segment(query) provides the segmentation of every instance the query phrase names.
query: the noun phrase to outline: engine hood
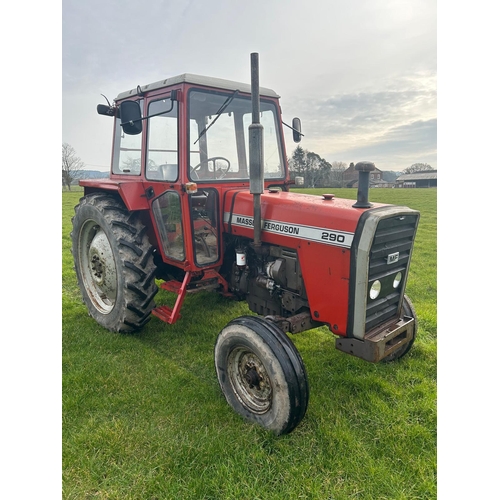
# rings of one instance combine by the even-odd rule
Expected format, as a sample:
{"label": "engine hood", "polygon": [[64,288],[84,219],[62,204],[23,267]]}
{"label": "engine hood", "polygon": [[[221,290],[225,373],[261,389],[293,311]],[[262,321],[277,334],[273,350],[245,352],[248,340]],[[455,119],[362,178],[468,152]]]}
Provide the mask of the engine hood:
{"label": "engine hood", "polygon": [[[360,216],[368,209],[353,208],[354,200],[317,196],[291,192],[271,191],[261,195],[262,229],[262,242],[277,243],[289,246],[293,246],[290,238],[310,241],[347,248],[350,248]],[[230,234],[243,236],[251,238],[253,233],[253,198],[249,191],[227,191],[224,202],[224,218],[225,230]],[[372,203],[371,209],[386,206],[383,204]]]}

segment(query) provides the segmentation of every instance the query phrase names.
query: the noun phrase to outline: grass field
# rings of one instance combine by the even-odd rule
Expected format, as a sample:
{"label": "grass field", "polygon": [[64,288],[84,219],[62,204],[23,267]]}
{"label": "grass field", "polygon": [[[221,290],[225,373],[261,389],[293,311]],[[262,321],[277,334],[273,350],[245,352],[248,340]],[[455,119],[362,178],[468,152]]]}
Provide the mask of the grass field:
{"label": "grass field", "polygon": [[[81,192],[63,192],[62,228],[63,236],[62,322],[63,354],[63,499],[100,499],[133,500],[192,499],[336,499],[436,499],[436,347],[437,343],[436,238],[437,214],[435,189],[372,189],[369,200],[406,205],[422,212],[407,290],[419,317],[419,335],[411,352],[397,363],[374,365],[336,351],[333,336],[324,326],[292,337],[307,367],[311,395],[307,415],[294,432],[279,438],[245,422],[227,405],[219,388],[213,363],[213,347],[218,332],[233,318],[247,313],[246,303],[230,301],[212,293],[202,293],[186,297],[181,320],[172,326],[153,318],[138,335],[111,334],[88,316],[77,287],[70,247],[71,218]],[[356,199],[355,189],[334,189],[336,196]],[[157,296],[157,304],[171,303],[171,296],[162,290]],[[325,190],[301,190],[318,195]]]}

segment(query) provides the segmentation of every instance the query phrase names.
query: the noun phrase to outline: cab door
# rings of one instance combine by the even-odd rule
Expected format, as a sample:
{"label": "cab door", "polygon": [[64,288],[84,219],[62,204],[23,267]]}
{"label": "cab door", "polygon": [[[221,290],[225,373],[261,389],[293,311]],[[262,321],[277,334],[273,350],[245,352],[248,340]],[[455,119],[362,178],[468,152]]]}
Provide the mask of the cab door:
{"label": "cab door", "polygon": [[194,194],[188,194],[182,185],[182,176],[179,169],[181,155],[179,155],[179,126],[177,101],[171,100],[169,94],[149,98],[147,105],[147,128],[145,170],[146,184],[152,187],[155,194],[162,193],[151,198],[151,207],[158,237],[165,258],[169,263],[185,269],[213,267],[220,258],[220,230],[218,193],[216,189],[210,188],[203,189]]}

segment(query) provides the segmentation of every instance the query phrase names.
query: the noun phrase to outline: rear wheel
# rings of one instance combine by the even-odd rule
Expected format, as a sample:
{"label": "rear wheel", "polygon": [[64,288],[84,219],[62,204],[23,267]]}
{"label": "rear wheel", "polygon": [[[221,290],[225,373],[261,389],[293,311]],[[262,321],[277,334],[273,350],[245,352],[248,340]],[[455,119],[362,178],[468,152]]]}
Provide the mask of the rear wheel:
{"label": "rear wheel", "polygon": [[385,358],[382,359],[383,362],[389,362],[394,361],[401,358],[409,352],[413,345],[417,334],[418,326],[418,322],[414,306],[408,296],[404,295],[403,304],[403,311],[405,315],[414,318],[414,334],[412,339],[408,343],[404,345],[399,349]]}
{"label": "rear wheel", "polygon": [[111,331],[130,332],[140,329],[149,319],[151,311],[155,305],[153,300],[158,289],[155,282],[156,267],[153,262],[153,249],[145,233],[147,228],[140,222],[137,213],[129,213],[121,201],[110,195],[100,193],[85,196],[75,208],[75,215],[73,219],[72,249],[77,277],[83,299],[92,317],[101,325]]}
{"label": "rear wheel", "polygon": [[289,338],[275,325],[259,317],[244,316],[231,321],[220,333],[215,344],[215,364],[219,384],[229,405],[246,420],[253,422],[278,435],[289,433],[298,425],[306,413],[309,397],[309,390],[305,368],[299,353]]}

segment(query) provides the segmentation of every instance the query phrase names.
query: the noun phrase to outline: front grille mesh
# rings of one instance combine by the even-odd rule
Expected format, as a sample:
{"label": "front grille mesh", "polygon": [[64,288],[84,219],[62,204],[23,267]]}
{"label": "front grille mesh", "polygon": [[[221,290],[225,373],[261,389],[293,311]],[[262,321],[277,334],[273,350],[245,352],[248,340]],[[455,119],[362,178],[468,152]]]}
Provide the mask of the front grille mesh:
{"label": "front grille mesh", "polygon": [[[392,285],[395,274],[400,271],[403,277],[402,283],[406,282],[406,276],[408,269],[412,247],[418,221],[418,215],[406,215],[404,216],[396,216],[384,219],[379,222],[373,241],[370,253],[368,282],[370,287],[373,280],[379,280],[382,285],[382,291],[379,297],[374,300],[367,298],[367,306],[365,332],[396,315],[401,294],[405,287],[401,286],[395,291]],[[398,262],[388,264],[388,256],[399,252]]]}

